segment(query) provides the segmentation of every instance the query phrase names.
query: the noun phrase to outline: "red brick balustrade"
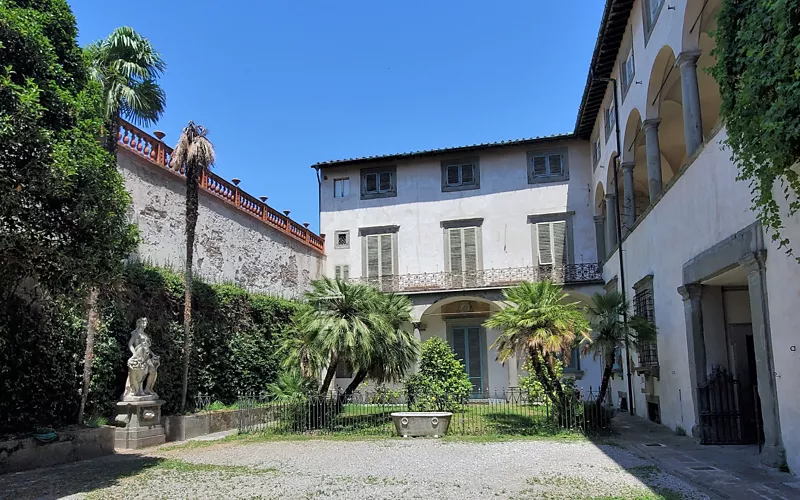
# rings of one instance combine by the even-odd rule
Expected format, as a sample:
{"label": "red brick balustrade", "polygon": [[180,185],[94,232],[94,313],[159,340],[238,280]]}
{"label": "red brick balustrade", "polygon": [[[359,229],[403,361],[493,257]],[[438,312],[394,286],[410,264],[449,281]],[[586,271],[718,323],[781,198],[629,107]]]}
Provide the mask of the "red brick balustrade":
{"label": "red brick balustrade", "polygon": [[[325,238],[310,231],[305,227],[279,212],[233,184],[209,171],[202,176],[200,188],[234,206],[241,211],[286,234],[290,237],[319,252],[324,254]],[[172,148],[157,138],[152,136],[124,120],[120,120],[120,127],[118,133],[118,144],[123,150],[131,152],[155,165],[165,169],[178,176],[184,177],[183,169],[173,164],[172,159]]]}

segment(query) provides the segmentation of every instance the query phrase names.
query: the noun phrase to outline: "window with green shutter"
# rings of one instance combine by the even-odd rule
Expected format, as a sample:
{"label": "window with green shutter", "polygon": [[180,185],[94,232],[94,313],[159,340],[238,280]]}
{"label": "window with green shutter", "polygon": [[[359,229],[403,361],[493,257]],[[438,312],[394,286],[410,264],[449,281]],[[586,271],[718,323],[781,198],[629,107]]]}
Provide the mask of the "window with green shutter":
{"label": "window with green shutter", "polygon": [[349,265],[336,265],[334,269],[335,269],[335,279],[345,281],[349,280]]}
{"label": "window with green shutter", "polygon": [[377,234],[366,236],[366,277],[370,278],[374,278],[395,275],[394,250],[394,234]]}
{"label": "window with green shutter", "polygon": [[538,264],[543,265],[563,265],[568,263],[567,221],[552,221],[550,222],[540,222],[536,224],[538,259]]}
{"label": "window with green shutter", "polygon": [[479,268],[479,238],[480,230],[476,227],[469,227],[465,228],[457,228],[447,229],[448,233],[449,271],[455,274],[463,274],[477,271]]}

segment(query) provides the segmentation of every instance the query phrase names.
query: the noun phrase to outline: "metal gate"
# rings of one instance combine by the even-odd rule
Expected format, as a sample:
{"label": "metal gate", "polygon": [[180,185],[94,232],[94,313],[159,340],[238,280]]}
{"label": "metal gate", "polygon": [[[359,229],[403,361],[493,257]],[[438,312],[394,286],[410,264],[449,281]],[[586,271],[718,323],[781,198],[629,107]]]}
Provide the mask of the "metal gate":
{"label": "metal gate", "polygon": [[743,444],[744,440],[742,425],[742,417],[740,407],[740,384],[724,367],[718,366],[713,368],[708,380],[705,384],[698,387],[698,394],[701,434],[701,444]]}

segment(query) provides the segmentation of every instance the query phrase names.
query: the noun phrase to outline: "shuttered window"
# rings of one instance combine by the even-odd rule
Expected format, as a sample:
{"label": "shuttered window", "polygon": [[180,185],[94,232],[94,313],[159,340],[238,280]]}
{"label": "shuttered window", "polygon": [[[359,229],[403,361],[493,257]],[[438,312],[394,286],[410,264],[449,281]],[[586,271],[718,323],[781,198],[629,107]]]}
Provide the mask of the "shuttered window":
{"label": "shuttered window", "polygon": [[335,279],[340,280],[347,281],[349,278],[349,265],[336,265],[335,268]]}
{"label": "shuttered window", "polygon": [[479,175],[478,158],[472,159],[452,160],[442,161],[442,188],[443,192],[471,189],[478,189],[480,180]]}
{"label": "shuttered window", "polygon": [[480,230],[476,227],[468,227],[464,228],[455,228],[447,229],[449,264],[449,272],[456,274],[460,274],[474,272],[479,269],[480,255],[479,256],[480,240]]}
{"label": "shuttered window", "polygon": [[536,224],[537,241],[537,245],[539,264],[546,265],[562,265],[568,263],[567,238],[567,225],[566,221],[554,221],[550,222],[541,222]]}
{"label": "shuttered window", "polygon": [[563,158],[561,154],[552,154],[550,155],[533,156],[531,160],[531,171],[534,178],[551,177],[558,177],[564,175],[563,162]]}
{"label": "shuttered window", "polygon": [[367,261],[366,270],[366,276],[370,278],[388,276],[395,274],[394,251],[394,239],[393,234],[366,235],[366,257]]}

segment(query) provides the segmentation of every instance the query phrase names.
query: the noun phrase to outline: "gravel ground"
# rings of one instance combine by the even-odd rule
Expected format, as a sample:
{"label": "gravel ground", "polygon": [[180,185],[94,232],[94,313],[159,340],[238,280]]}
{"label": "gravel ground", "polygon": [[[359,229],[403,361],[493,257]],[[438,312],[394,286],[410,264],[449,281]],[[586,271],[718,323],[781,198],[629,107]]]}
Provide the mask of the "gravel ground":
{"label": "gravel ground", "polygon": [[144,455],[116,455],[65,466],[0,476],[0,497],[17,499],[30,498],[281,498],[299,499],[322,498],[346,499],[411,498],[482,499],[491,498],[624,498],[647,499],[707,498],[689,485],[626,451],[616,447],[585,442],[517,441],[486,443],[391,439],[382,441],[276,441],[256,443],[222,443],[211,446],[170,450],[166,448]]}

